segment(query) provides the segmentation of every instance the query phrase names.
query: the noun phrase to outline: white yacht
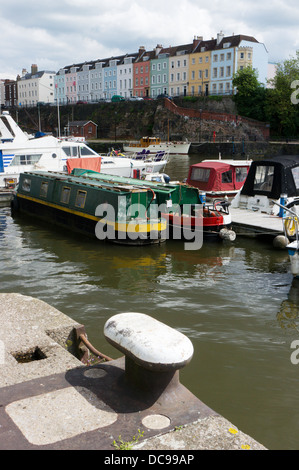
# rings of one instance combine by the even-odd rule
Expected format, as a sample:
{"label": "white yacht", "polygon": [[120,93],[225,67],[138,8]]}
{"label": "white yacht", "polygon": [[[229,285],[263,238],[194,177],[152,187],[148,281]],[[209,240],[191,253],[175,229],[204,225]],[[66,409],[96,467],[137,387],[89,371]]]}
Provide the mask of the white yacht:
{"label": "white yacht", "polygon": [[152,159],[142,160],[135,158],[130,158],[106,156],[101,156],[89,147],[83,142],[78,142],[70,140],[59,139],[50,135],[43,135],[39,137],[31,136],[23,132],[8,112],[4,111],[0,116],[0,188],[6,189],[13,188],[18,182],[20,173],[27,171],[41,170],[52,171],[67,171],[67,162],[73,159],[80,159],[89,158],[100,159],[101,171],[103,173],[127,177],[133,177],[137,172],[141,175],[154,172],[158,172],[164,169],[168,159]]}

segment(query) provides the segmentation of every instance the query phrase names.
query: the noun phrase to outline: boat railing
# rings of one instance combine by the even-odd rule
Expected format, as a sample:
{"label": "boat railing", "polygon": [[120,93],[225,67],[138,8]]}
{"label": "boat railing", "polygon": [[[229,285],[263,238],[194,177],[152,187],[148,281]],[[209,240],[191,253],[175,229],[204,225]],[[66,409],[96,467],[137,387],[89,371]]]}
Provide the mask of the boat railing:
{"label": "boat railing", "polygon": [[[219,213],[224,212],[227,214],[229,214],[229,207],[231,204],[228,200],[224,199],[215,199],[213,202],[213,210],[219,212]],[[220,206],[220,209],[217,208],[217,206]]]}
{"label": "boat railing", "polygon": [[[297,212],[273,200],[272,201],[272,202],[280,207],[283,211],[283,215],[282,219],[283,223],[283,230],[286,237],[295,237],[298,243],[299,237],[299,225],[298,216]],[[284,212],[285,210],[286,214]]]}

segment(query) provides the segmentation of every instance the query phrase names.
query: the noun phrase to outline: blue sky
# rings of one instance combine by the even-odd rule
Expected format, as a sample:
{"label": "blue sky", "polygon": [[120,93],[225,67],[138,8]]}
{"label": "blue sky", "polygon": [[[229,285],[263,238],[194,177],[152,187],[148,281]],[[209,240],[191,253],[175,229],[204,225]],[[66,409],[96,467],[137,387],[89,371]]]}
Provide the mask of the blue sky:
{"label": "blue sky", "polygon": [[45,0],[37,2],[36,0],[9,0],[0,4],[1,35],[0,52],[0,78],[14,78],[25,68],[30,71],[31,64],[37,64],[39,70],[49,70],[56,71],[61,67],[74,63],[103,58],[137,51],[140,45],[151,51],[158,43],[165,47],[191,43],[194,36],[203,36],[205,40],[217,36],[217,32],[223,31],[225,35],[242,34],[253,36],[265,45],[269,53],[269,60],[279,62],[295,55],[299,47],[299,0],[238,0],[234,2],[230,0],[214,0],[210,3],[202,0],[114,0],[110,2],[106,0]]}

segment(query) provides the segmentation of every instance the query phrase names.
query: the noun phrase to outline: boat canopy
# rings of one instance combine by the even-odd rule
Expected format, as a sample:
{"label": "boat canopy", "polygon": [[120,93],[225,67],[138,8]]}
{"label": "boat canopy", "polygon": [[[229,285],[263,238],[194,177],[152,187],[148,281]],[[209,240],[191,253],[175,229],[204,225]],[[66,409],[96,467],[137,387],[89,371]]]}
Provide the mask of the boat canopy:
{"label": "boat canopy", "polygon": [[258,194],[267,196],[273,199],[279,199],[281,194],[285,194],[291,197],[299,196],[299,155],[289,156],[281,156],[270,159],[252,162],[247,178],[241,191],[241,195],[253,196]]}
{"label": "boat canopy", "polygon": [[205,162],[195,164],[190,167],[187,183],[195,186],[206,192],[213,191],[231,191],[237,188],[239,190],[245,179],[247,174],[247,169],[246,162],[242,165],[236,167],[221,161]]}

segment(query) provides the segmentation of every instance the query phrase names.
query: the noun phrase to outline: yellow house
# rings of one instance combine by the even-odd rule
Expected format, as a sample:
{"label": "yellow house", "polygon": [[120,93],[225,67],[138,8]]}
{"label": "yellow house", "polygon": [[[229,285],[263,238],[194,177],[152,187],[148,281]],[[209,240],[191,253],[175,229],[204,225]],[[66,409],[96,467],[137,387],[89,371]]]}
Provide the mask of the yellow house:
{"label": "yellow house", "polygon": [[205,42],[201,36],[194,38],[193,45],[194,47],[189,59],[189,77],[188,94],[196,96],[207,95],[209,91],[210,80],[211,60],[211,53],[215,46],[216,40],[212,39]]}

